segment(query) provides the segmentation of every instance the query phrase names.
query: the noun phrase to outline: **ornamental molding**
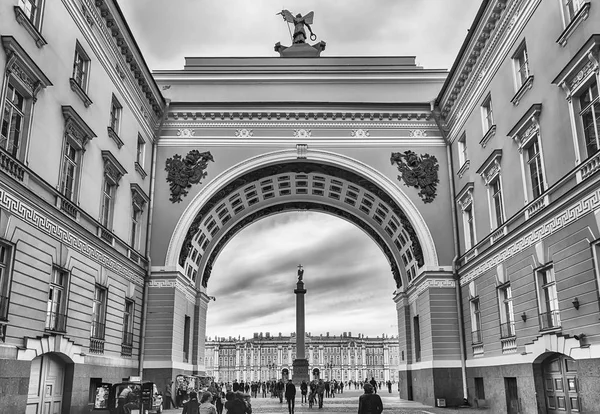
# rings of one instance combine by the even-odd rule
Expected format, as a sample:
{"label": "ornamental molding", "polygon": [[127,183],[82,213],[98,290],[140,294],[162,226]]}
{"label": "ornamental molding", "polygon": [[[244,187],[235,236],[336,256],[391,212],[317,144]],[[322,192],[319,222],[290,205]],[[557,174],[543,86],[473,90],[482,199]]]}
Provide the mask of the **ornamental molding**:
{"label": "ornamental molding", "polygon": [[354,129],[356,130],[351,130],[350,133],[351,137],[361,138],[365,138],[370,136],[369,130],[363,129]]}
{"label": "ornamental molding", "polygon": [[188,287],[184,283],[179,280],[167,279],[151,279],[149,282],[149,287],[154,288],[160,288],[175,289],[181,292],[190,302],[195,303],[196,299],[196,295],[192,293]]}
{"label": "ornamental molding", "polygon": [[462,179],[465,174],[470,168],[470,160],[466,160],[460,168],[457,173],[457,176]]}
{"label": "ornamental molding", "polygon": [[408,295],[408,303],[410,304],[414,303],[421,294],[425,291],[429,289],[436,288],[456,288],[456,281],[449,279],[426,279],[417,286],[413,292]]}
{"label": "ornamental molding", "polygon": [[532,87],[534,79],[534,75],[530,75],[521,86],[515,94],[511,100],[511,103],[513,103],[513,105],[518,106],[523,97]]}
{"label": "ornamental molding", "polygon": [[252,120],[297,121],[301,120],[308,121],[389,121],[432,121],[432,116],[429,110],[425,112],[370,112],[366,113],[360,112],[310,112],[300,111],[286,112],[256,111],[218,111],[214,112],[198,111],[172,111],[168,113],[168,120],[212,120],[228,120],[235,121]]}
{"label": "ornamental molding", "polygon": [[412,129],[414,130],[409,130],[409,137],[419,137],[417,138],[427,137],[427,131],[423,129]]}
{"label": "ornamental molding", "polygon": [[143,286],[143,277],[138,275],[118,261],[117,261],[100,249],[86,240],[81,236],[71,231],[53,218],[49,217],[45,212],[39,211],[26,202],[11,193],[10,190],[0,187],[0,208],[4,209],[20,219],[25,223],[30,225],[45,234],[55,239],[118,275],[139,286]]}
{"label": "ornamental molding", "polygon": [[201,180],[205,178],[207,174],[206,169],[209,161],[214,161],[212,154],[208,151],[200,153],[198,150],[191,150],[183,159],[181,155],[176,154],[166,160],[165,165],[165,170],[167,174],[166,180],[169,184],[170,188],[170,200],[172,203],[181,202],[188,193],[188,189],[192,188],[192,184],[201,184]]}
{"label": "ornamental molding", "polygon": [[8,74],[13,74],[15,77],[28,92],[35,101],[40,90],[53,85],[52,83],[30,57],[13,36],[1,36],[2,45],[6,55],[6,62],[5,69]]}
{"label": "ornamental molding", "polygon": [[460,207],[462,211],[465,211],[468,207],[472,205],[473,201],[473,197],[474,183],[469,181],[463,188],[456,196],[456,200]]}
{"label": "ornamental molding", "polygon": [[65,119],[65,135],[70,139],[71,143],[78,147],[79,150],[84,150],[87,143],[97,136],[71,106],[65,105],[61,107],[64,119]]}
{"label": "ornamental molding", "polygon": [[371,129],[392,129],[407,130],[411,128],[430,128],[437,131],[437,125],[433,123],[421,123],[417,124],[413,123],[385,122],[340,122],[336,121],[328,122],[263,122],[253,121],[231,122],[205,122],[201,121],[185,122],[174,122],[172,121],[163,123],[163,129],[196,128],[222,128],[226,129],[237,128],[245,128],[249,129],[254,128],[293,128],[300,129],[305,128],[334,129],[341,128],[370,130]]}
{"label": "ornamental molding", "polygon": [[294,130],[293,135],[298,138],[307,138],[312,136],[312,133],[310,129],[296,129],[298,130]]}
{"label": "ornamental molding", "polygon": [[135,208],[136,208],[140,211],[144,210],[145,205],[149,203],[149,198],[141,187],[136,183],[131,183],[130,188],[132,196],[132,202]]}
{"label": "ornamental molding", "polygon": [[249,138],[253,136],[253,130],[251,129],[241,128],[243,129],[238,129],[235,131],[235,135],[236,137],[245,138]]}
{"label": "ornamental molding", "polygon": [[195,131],[194,129],[184,128],[182,129],[178,129],[176,135],[182,137],[191,137],[195,136]]}
{"label": "ornamental molding", "polygon": [[562,88],[565,93],[567,101],[571,101],[573,94],[577,93],[579,88],[588,81],[588,79],[599,72],[600,50],[600,34],[596,34],[591,36],[583,46],[582,46],[571,60],[561,71],[552,82]]}
{"label": "ornamental molding", "polygon": [[392,153],[390,160],[393,166],[395,163],[400,174],[397,179],[403,181],[406,186],[413,187],[419,189],[418,194],[425,204],[433,202],[436,196],[437,186],[439,179],[438,175],[439,165],[435,156],[427,154],[418,155],[410,150],[402,152]]}
{"label": "ornamental molding", "polygon": [[486,186],[487,186],[497,177],[501,170],[500,162],[502,157],[502,149],[495,149],[492,153],[484,162],[481,167],[477,170],[477,174],[480,174]]}
{"label": "ornamental molding", "polygon": [[112,185],[118,186],[120,180],[127,172],[124,168],[118,161],[114,155],[108,150],[102,150],[101,153],[103,159],[104,165],[104,174],[111,184]]}
{"label": "ornamental molding", "polygon": [[508,136],[512,138],[518,145],[519,152],[522,153],[523,150],[531,140],[534,137],[539,133],[540,128],[539,119],[542,109],[542,103],[536,103],[529,108],[522,117],[509,132]]}
{"label": "ornamental molding", "polygon": [[514,241],[499,252],[475,268],[471,270],[461,277],[460,282],[462,287],[489,270],[494,269],[508,259],[520,253],[524,250],[536,244],[545,238],[559,231],[580,219],[586,215],[600,209],[600,188],[579,201],[570,205],[566,208],[549,219],[540,224],[526,234]]}
{"label": "ornamental molding", "polygon": [[[89,32],[93,36],[102,37],[122,67],[127,68],[128,76],[132,83],[137,86],[138,92],[135,96],[140,96],[154,113],[153,121],[157,121],[161,116],[163,108],[163,99],[161,94],[135,43],[129,39],[128,30],[123,28],[122,21],[118,11],[114,10],[109,1],[103,0],[80,0],[81,7],[76,7],[70,12],[80,14],[89,27],[96,25],[98,31]],[[120,72],[115,68],[116,73],[121,76]]]}
{"label": "ornamental molding", "polygon": [[564,30],[556,41],[560,46],[565,47],[569,38],[575,31],[578,26],[585,20],[589,17],[589,12],[591,5],[591,1],[584,1],[581,5],[578,11],[568,24]]}

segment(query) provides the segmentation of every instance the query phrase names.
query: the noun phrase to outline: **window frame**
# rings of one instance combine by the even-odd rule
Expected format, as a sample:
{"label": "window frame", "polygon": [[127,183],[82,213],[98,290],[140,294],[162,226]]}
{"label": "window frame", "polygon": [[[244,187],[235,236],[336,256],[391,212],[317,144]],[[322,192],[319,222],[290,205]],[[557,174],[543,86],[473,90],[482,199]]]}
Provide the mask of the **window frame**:
{"label": "window frame", "polygon": [[81,44],[77,39],[76,41],[73,62],[73,67],[72,78],[76,84],[80,87],[83,92],[88,93],[90,73],[91,64],[91,60],[89,56]]}
{"label": "window frame", "polygon": [[484,136],[495,124],[494,121],[493,106],[491,94],[490,92],[482,102],[481,106],[481,110],[482,124]]}
{"label": "window frame", "polygon": [[120,135],[122,121],[123,107],[120,103],[116,96],[113,93],[111,101],[111,105],[109,115],[109,126],[116,135]]}
{"label": "window frame", "polygon": [[[184,323],[184,328],[183,337],[182,350],[183,362],[189,363],[190,359],[190,350],[191,328],[191,317],[185,314]],[[233,364],[233,357],[231,357],[231,361]]]}
{"label": "window frame", "polygon": [[[538,318],[540,329],[540,331],[555,330],[561,329],[560,305],[559,303],[553,264],[551,263],[540,267],[534,270],[534,274],[537,300]],[[540,278],[547,274],[551,277],[542,284],[541,285]],[[549,326],[544,326],[543,322],[545,315],[549,317],[547,321]],[[546,294],[550,291],[551,295]]]}
{"label": "window frame", "polygon": [[[80,174],[81,169],[82,151],[70,140],[68,139],[64,141],[61,165],[61,172],[60,170],[61,177],[59,186],[59,190],[64,197],[69,201],[73,203],[77,203],[79,194]],[[71,185],[67,189],[69,173],[66,169],[70,167],[72,168]],[[71,158],[71,151],[73,155]]]}
{"label": "window frame", "polygon": [[[507,282],[497,287],[497,293],[499,309],[499,319],[501,327],[501,339],[504,339],[516,336],[514,312],[514,306],[511,286],[510,282]],[[503,329],[502,326],[506,326],[506,329]]]}
{"label": "window frame", "polygon": [[472,344],[475,345],[482,344],[483,342],[482,328],[481,313],[481,303],[478,295],[470,298],[469,302],[470,310],[471,322],[472,340]]}
{"label": "window frame", "polygon": [[457,197],[457,201],[462,212],[463,233],[465,252],[471,250],[477,243],[477,229],[476,225],[473,193],[474,187],[474,183],[468,182],[459,193]]}
{"label": "window frame", "polygon": [[457,141],[458,150],[459,168],[459,169],[469,160],[467,152],[468,147],[467,144],[466,136],[466,132],[463,132],[463,133]]}
{"label": "window frame", "polygon": [[114,216],[114,212],[116,199],[117,185],[112,183],[105,173],[102,185],[101,205],[100,214],[100,221],[101,225],[107,229],[112,229],[112,227]]}
{"label": "window frame", "polygon": [[[503,188],[501,169],[502,149],[495,149],[476,172],[481,176],[487,191],[490,226],[490,230],[492,231],[502,226],[506,221],[506,215]],[[499,199],[499,206],[497,202]]]}
{"label": "window frame", "polygon": [[[53,265],[48,286],[48,296],[46,309],[45,328],[46,331],[55,332],[66,332],[68,314],[67,316],[70,287],[70,278],[71,274],[68,270],[56,265]],[[55,308],[50,305],[56,301],[52,294],[58,290],[62,292],[61,298]],[[63,277],[62,284],[57,282],[56,275],[60,273]],[[62,322],[59,316],[63,317]],[[52,319],[51,314],[53,315],[54,319]]]}
{"label": "window frame", "polygon": [[106,326],[106,317],[108,305],[108,295],[109,293],[108,288],[99,284],[95,284],[94,293],[92,301],[91,323],[90,330],[90,339],[105,340]]}
{"label": "window frame", "polygon": [[[515,89],[517,91],[526,84],[530,76],[532,76],[530,67],[529,56],[526,40],[524,39],[515,51],[512,57],[513,65],[514,69]],[[522,68],[525,67],[525,74],[522,73]]]}
{"label": "window frame", "polygon": [[[14,158],[21,159],[20,153],[23,152],[20,144],[25,140],[28,123],[26,122],[29,118],[29,112],[31,111],[29,99],[20,89],[9,80],[6,86],[3,96],[3,107],[0,131],[0,146],[3,150]],[[18,122],[20,128],[16,128],[13,122],[16,114],[20,118]],[[20,100],[20,105],[15,104],[15,100]],[[16,99],[17,95],[20,99]],[[11,96],[9,99],[9,92]]]}
{"label": "window frame", "polygon": [[8,317],[9,313],[13,271],[14,261],[14,244],[11,243],[4,239],[0,239],[0,341],[4,340],[5,329],[7,324],[9,321]]}
{"label": "window frame", "polygon": [[[585,151],[585,159],[589,159],[595,155],[600,151],[600,104],[599,83],[595,80],[591,80],[588,85],[584,86],[575,97],[577,98],[576,106],[577,116],[582,130],[583,148]],[[592,116],[591,119],[595,136],[595,150],[591,154],[587,149],[589,148],[588,141],[586,124],[584,120],[584,115],[591,112]],[[584,108],[581,102],[582,98],[587,95],[591,98]],[[593,92],[595,86],[595,97]]]}
{"label": "window frame", "polygon": [[146,142],[139,132],[137,137],[136,156],[136,163],[140,165],[140,167],[144,167],[145,156]]}

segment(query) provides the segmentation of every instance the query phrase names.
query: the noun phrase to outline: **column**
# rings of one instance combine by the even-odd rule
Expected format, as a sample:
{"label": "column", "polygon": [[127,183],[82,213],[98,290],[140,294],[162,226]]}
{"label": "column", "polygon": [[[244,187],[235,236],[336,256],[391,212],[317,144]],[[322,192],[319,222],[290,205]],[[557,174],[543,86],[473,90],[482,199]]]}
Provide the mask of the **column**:
{"label": "column", "polygon": [[298,267],[298,279],[295,291],[294,292],[296,296],[296,358],[293,362],[293,381],[296,385],[300,385],[302,381],[309,381],[309,377],[308,368],[309,364],[305,354],[305,339],[306,335],[305,330],[305,313],[304,296],[307,291],[304,287],[303,278],[304,271],[301,264]]}

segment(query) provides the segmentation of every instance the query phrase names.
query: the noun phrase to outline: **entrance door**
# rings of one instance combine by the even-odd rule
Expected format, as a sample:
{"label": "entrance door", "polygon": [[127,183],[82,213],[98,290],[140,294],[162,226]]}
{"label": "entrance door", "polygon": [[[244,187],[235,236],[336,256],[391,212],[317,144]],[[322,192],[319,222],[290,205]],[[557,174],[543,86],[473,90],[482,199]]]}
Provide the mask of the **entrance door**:
{"label": "entrance door", "polygon": [[563,355],[550,357],[543,363],[544,385],[547,409],[547,413],[551,414],[556,413],[580,413],[579,404],[578,385],[576,363],[573,359]]}
{"label": "entrance door", "polygon": [[26,414],[61,414],[62,410],[62,405],[65,365],[63,361],[57,356],[53,354],[45,354],[33,360],[31,366],[29,389],[27,404]]}
{"label": "entrance door", "polygon": [[505,389],[507,405],[507,414],[518,414],[519,412],[518,387],[517,389],[517,379],[513,377],[505,377]]}

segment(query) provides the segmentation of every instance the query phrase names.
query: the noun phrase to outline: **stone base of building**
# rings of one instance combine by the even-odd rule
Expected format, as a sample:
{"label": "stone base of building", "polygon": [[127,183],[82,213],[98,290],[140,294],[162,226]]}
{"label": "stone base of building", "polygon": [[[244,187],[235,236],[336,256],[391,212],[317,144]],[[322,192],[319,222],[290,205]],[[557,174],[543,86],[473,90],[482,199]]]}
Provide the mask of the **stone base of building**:
{"label": "stone base of building", "polygon": [[430,369],[408,370],[399,372],[399,392],[401,398],[420,402],[427,405],[436,406],[436,399],[444,399],[447,407],[460,406],[463,402],[462,383],[461,368],[428,368]]}
{"label": "stone base of building", "polygon": [[292,379],[294,384],[298,386],[302,383],[302,381],[310,382],[309,373],[309,363],[307,359],[295,359],[293,362],[293,377]]}

